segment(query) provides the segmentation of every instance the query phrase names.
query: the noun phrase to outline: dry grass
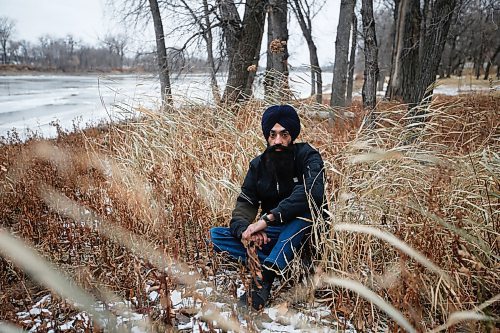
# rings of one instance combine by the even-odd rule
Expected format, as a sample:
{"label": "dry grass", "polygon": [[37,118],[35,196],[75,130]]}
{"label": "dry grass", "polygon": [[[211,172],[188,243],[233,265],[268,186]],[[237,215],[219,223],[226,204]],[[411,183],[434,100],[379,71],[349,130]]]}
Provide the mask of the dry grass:
{"label": "dry grass", "polygon": [[[317,296],[328,302],[334,316],[350,319],[360,331],[388,326],[395,330],[399,323],[417,331],[492,328],[491,316],[498,316],[498,299],[485,303],[500,293],[498,285],[500,271],[499,234],[499,123],[500,97],[493,95],[469,95],[465,97],[439,97],[433,102],[425,128],[409,126],[405,108],[393,103],[380,103],[376,129],[361,128],[362,109],[357,103],[348,110],[357,116],[353,119],[322,120],[309,116],[328,108],[313,104],[297,105],[303,120],[301,140],[310,142],[320,150],[325,160],[330,219],[316,217],[313,241],[319,255],[315,263],[318,273]],[[154,331],[174,326],[176,321],[169,295],[177,286],[184,285],[194,290],[200,280],[209,280],[222,269],[206,242],[209,228],[216,225],[226,225],[249,162],[265,145],[260,129],[260,103],[252,102],[233,109],[186,107],[165,115],[143,110],[143,116],[125,124],[67,135],[62,133],[58,139],[49,141],[37,140],[1,146],[0,158],[0,220],[3,228],[25,241],[94,296],[104,300],[111,291],[131,302],[136,312],[148,314]],[[16,312],[28,309],[51,285],[34,283],[11,255],[0,261],[0,318],[18,323]],[[63,318],[75,313],[74,307],[62,298],[52,302],[52,314]],[[197,295],[205,307],[203,318],[210,323],[220,315],[210,308],[210,299]],[[217,297],[227,297],[234,292],[232,283],[215,284],[220,293]],[[145,285],[160,292],[160,302],[149,300]],[[235,329],[236,322],[218,320],[220,327]],[[284,286],[281,298],[295,295]],[[301,274],[290,272],[291,280]]]}

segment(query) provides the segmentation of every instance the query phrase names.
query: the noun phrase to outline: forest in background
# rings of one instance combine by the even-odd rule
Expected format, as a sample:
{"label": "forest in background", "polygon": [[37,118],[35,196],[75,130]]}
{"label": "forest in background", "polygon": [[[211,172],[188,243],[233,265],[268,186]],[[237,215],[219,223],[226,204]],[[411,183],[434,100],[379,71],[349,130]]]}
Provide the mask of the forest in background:
{"label": "forest in background", "polygon": [[[285,64],[289,55],[285,45],[288,37],[287,27],[292,20],[298,23],[310,54],[311,94],[321,98],[321,87],[332,82],[322,82],[321,71],[334,71],[334,88],[332,105],[341,106],[351,100],[353,73],[366,77],[363,73],[367,55],[374,53],[364,51],[377,48],[377,89],[381,90],[389,77],[388,98],[402,98],[408,102],[412,97],[402,87],[417,79],[414,75],[431,64],[418,63],[423,61],[426,36],[443,35],[442,41],[431,41],[438,44],[444,42],[444,48],[430,57],[438,60],[437,69],[432,72],[442,78],[467,74],[487,80],[492,75],[498,80],[500,67],[499,8],[494,0],[454,0],[446,13],[440,13],[441,19],[433,23],[432,16],[439,8],[439,1],[424,0],[413,2],[410,8],[405,0],[342,1],[337,37],[332,36],[332,54],[336,53],[335,64],[319,64],[314,36],[321,26],[315,26],[315,17],[326,1],[310,0],[276,1],[264,2],[259,7],[251,1],[241,4],[229,1],[220,3],[208,1],[200,3],[185,1],[156,1],[158,10],[154,14],[148,1],[128,0],[122,2],[107,1],[107,10],[124,24],[144,25],[154,23],[154,16],[163,17],[167,27],[157,30],[167,36],[178,36],[178,45],[161,46],[144,43],[139,48],[132,43],[133,35],[104,33],[98,45],[87,45],[71,34],[63,38],[41,35],[36,43],[16,39],[16,23],[8,17],[0,17],[0,58],[4,71],[13,71],[17,69],[67,72],[108,71],[158,71],[158,58],[164,57],[162,68],[172,72],[205,72],[209,75],[229,71],[229,65],[235,58],[237,44],[251,42],[254,51],[244,63],[231,65],[242,81],[250,67],[262,72],[258,65],[261,57],[267,57],[265,72],[269,73],[271,68],[286,75]],[[237,41],[236,36],[243,33],[247,36],[255,30],[255,40]],[[373,26],[375,32],[370,39],[377,43],[372,46],[366,45],[365,38]],[[363,23],[363,12],[368,23],[371,11],[374,25]],[[269,36],[263,36],[265,25],[274,27],[267,30]],[[272,86],[272,75],[267,75],[267,84]],[[234,80],[227,85],[237,87],[240,82]],[[247,15],[239,19],[243,10],[248,10]],[[400,82],[399,77],[405,77],[406,82]],[[278,15],[273,22],[271,13]],[[265,43],[268,47],[260,48],[261,43]],[[247,86],[243,91],[251,94]],[[442,28],[437,22],[446,23]],[[279,44],[284,44],[281,50]]]}

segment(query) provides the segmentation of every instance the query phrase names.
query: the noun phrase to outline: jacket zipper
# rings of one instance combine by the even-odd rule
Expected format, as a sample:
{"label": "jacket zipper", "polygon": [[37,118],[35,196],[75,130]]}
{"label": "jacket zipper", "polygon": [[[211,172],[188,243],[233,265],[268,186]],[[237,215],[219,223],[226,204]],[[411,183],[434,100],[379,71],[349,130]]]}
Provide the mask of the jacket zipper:
{"label": "jacket zipper", "polygon": [[277,180],[276,187],[278,194],[279,196],[279,183]]}

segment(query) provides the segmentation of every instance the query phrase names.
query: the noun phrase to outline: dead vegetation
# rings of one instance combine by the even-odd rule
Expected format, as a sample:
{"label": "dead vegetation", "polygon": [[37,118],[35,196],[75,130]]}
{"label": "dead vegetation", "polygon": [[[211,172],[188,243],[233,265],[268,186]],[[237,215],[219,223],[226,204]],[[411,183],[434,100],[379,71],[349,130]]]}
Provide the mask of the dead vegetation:
{"label": "dead vegetation", "polygon": [[[312,104],[297,105],[303,116],[301,140],[310,142],[321,151],[326,164],[329,219],[316,216],[313,241],[317,254],[315,265],[317,274],[305,285],[308,291],[297,299],[295,291],[305,286],[296,282],[274,301],[288,299],[291,308],[303,307],[315,300],[327,303],[332,317],[349,320],[360,330],[404,327],[408,330],[427,331],[464,329],[493,328],[498,317],[500,221],[499,97],[491,94],[434,98],[425,127],[412,127],[403,106],[382,102],[378,109],[378,125],[373,129],[362,128],[362,108],[356,104],[347,110],[356,116],[343,119],[318,119],[307,115],[327,108]],[[29,244],[49,262],[71,277],[92,296],[108,300],[112,292],[129,301],[137,313],[147,314],[153,331],[175,326],[178,316],[170,301],[170,293],[180,285],[193,287],[190,292],[208,308],[212,299],[196,294],[194,287],[201,281],[214,281],[213,276],[223,271],[207,243],[209,227],[226,225],[249,161],[266,146],[260,130],[260,103],[251,102],[239,108],[231,110],[191,106],[162,115],[145,110],[142,117],[124,124],[72,134],[62,134],[55,140],[35,140],[5,144],[0,147],[0,221],[3,229]],[[28,309],[53,287],[29,277],[19,263],[0,249],[6,257],[0,259],[0,319],[23,325],[16,313]],[[55,322],[61,322],[77,312],[72,302],[54,296],[50,305]],[[234,282],[214,283],[221,296],[229,298],[235,293]],[[210,331],[215,313],[206,310],[204,317]],[[152,289],[161,295],[154,302],[147,297]],[[189,272],[196,272],[196,279],[189,279]],[[223,322],[236,330],[235,322]],[[181,315],[192,316],[188,308]]]}

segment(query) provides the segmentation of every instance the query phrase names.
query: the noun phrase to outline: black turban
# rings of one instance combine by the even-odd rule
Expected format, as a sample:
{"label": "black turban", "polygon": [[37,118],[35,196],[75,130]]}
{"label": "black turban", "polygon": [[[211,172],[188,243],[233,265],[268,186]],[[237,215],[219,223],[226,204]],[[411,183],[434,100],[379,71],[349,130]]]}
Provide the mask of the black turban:
{"label": "black turban", "polygon": [[276,123],[278,123],[286,129],[290,134],[293,142],[297,138],[300,132],[300,120],[296,111],[292,106],[288,105],[273,105],[266,109],[262,117],[262,129],[265,139],[268,140],[271,130]]}

